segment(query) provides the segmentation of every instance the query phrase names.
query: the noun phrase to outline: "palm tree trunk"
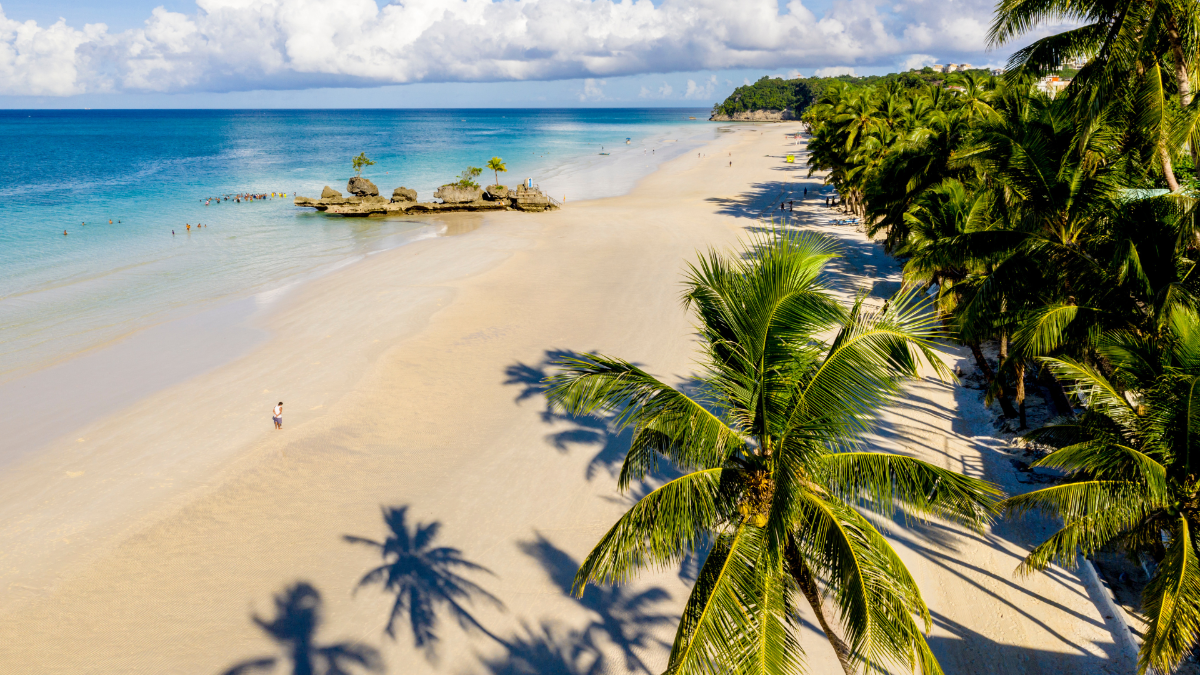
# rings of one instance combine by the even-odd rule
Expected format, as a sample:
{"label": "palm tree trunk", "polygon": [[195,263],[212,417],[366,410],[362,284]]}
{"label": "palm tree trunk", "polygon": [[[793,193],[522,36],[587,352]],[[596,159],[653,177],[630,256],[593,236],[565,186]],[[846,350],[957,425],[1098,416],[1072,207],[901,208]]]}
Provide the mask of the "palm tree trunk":
{"label": "palm tree trunk", "polygon": [[1175,62],[1175,72],[1181,104],[1186,107],[1191,103],[1192,95],[1187,67],[1187,61],[1184,54],[1175,17],[1171,12],[1167,12],[1166,21],[1169,39]]}
{"label": "palm tree trunk", "polygon": [[[983,373],[990,387],[996,384],[996,377],[990,366],[983,355],[979,345],[976,341],[969,344],[969,345],[978,366]],[[1017,416],[1018,414],[1011,402],[1001,388],[998,400],[1004,414],[1009,417]]]}
{"label": "palm tree trunk", "polygon": [[1016,398],[1019,409],[1019,418],[1020,422],[1019,429],[1023,430],[1027,429],[1027,425],[1025,401],[1026,392],[1025,389],[1025,364],[1023,360],[1019,360],[1015,365],[1016,385]]}
{"label": "palm tree trunk", "polygon": [[790,572],[804,596],[810,605],[819,624],[833,648],[845,675],[854,675],[854,669],[849,648],[833,630],[826,618],[824,613],[820,591],[809,569],[803,560],[794,542],[790,538],[785,548],[785,554]]}
{"label": "palm tree trunk", "polygon": [[1160,159],[1163,172],[1171,192],[1176,193],[1181,189],[1173,171],[1169,150],[1166,144],[1162,142],[1159,149]]}

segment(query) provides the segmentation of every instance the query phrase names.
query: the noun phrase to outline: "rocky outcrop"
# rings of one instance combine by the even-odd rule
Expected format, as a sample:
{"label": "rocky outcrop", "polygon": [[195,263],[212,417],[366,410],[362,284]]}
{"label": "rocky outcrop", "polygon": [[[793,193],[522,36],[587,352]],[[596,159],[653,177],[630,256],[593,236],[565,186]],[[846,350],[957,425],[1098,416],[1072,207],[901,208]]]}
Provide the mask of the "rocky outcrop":
{"label": "rocky outcrop", "polygon": [[441,199],[444,204],[463,204],[481,200],[483,192],[480,188],[468,188],[453,184],[448,184],[440,187],[433,195],[435,199]]}
{"label": "rocky outcrop", "polygon": [[540,212],[560,208],[559,204],[536,188],[496,189],[504,186],[489,186],[486,200],[482,189],[465,189],[455,185],[442,187],[435,195],[443,202],[417,202],[415,191],[407,188],[395,188],[391,200],[375,195],[343,197],[335,191],[326,188],[319,200],[296,195],[293,202],[297,206],[314,208],[327,213],[348,216],[366,216],[376,214],[407,214],[441,212],[515,210]]}
{"label": "rocky outcrop", "polygon": [[347,186],[347,191],[353,195],[360,197],[376,197],[380,194],[378,188],[369,180],[360,176],[351,177]]}
{"label": "rocky outcrop", "polygon": [[710,121],[751,121],[755,122],[766,121],[775,121],[792,120],[796,119],[794,111],[791,108],[782,110],[758,110],[738,112],[731,115],[719,114],[715,114],[710,117]]}
{"label": "rocky outcrop", "polygon": [[536,188],[528,188],[522,185],[507,194],[514,210],[539,212],[559,207],[556,202]]}

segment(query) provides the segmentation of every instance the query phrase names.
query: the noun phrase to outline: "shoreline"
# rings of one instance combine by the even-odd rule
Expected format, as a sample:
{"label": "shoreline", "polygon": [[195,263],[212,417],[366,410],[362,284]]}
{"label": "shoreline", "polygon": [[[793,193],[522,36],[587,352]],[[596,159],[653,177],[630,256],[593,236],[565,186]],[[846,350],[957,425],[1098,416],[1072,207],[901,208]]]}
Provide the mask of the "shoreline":
{"label": "shoreline", "polygon": [[[698,157],[684,155],[662,165],[626,196],[585,202],[537,218],[501,212],[465,236],[421,242],[382,253],[314,281],[282,299],[265,327],[275,333],[269,346],[91,426],[86,434],[0,480],[0,635],[0,662],[36,672],[221,672],[237,662],[275,652],[250,615],[271,615],[272,594],[301,579],[321,590],[326,620],[320,640],[358,639],[379,648],[391,669],[417,673],[516,673],[517,644],[536,654],[574,656],[583,629],[630,614],[676,616],[687,594],[688,577],[673,570],[644,575],[628,586],[590,590],[579,600],[565,591],[575,566],[627,505],[614,489],[623,438],[591,420],[565,418],[545,409],[540,383],[562,351],[602,351],[643,365],[672,383],[685,383],[693,371],[693,329],[677,298],[684,265],[701,250],[733,245],[760,225],[759,214],[818,179],[803,179],[801,165],[782,165],[778,123],[718,135]],[[1105,658],[1117,673],[1122,666],[1104,618],[1076,576],[1057,572],[1014,584],[1010,576],[1031,529],[1007,524],[981,536],[937,523],[887,532],[921,586],[936,622],[931,644],[947,672],[1000,672],[1022,650],[1029,672],[1094,673]],[[370,550],[345,544],[343,536],[386,537],[378,509],[408,505],[410,522],[441,523],[436,545],[453,547],[491,572],[470,577],[504,602],[503,609],[476,602],[468,610],[504,643],[441,620],[437,659],[415,649],[403,626],[394,641],[382,634],[393,598],[354,585],[379,559]],[[910,386],[910,398],[886,412],[871,443],[997,480],[1015,473],[1003,451],[958,422],[985,410],[961,388],[927,379]],[[845,255],[829,269],[842,295],[868,283],[884,295],[899,267],[877,246],[851,230],[824,224],[832,215],[814,199],[799,206],[797,225],[839,236]],[[615,672],[632,656],[661,671],[674,624],[623,624],[641,637],[623,647],[605,639],[595,648]],[[810,672],[832,672],[833,653],[809,621],[803,639]],[[285,400],[285,431],[270,431],[269,405]]]}
{"label": "shoreline", "polygon": [[[174,308],[166,321],[134,327],[102,343],[58,357],[41,366],[0,381],[0,436],[8,439],[0,455],[0,469],[109,415],[161,391],[244,357],[272,338],[260,325],[271,310],[262,299],[288,291],[362,260],[429,238],[456,235],[485,224],[482,214],[461,213],[391,214],[381,219],[413,223],[411,231],[381,240],[382,248],[350,255],[335,262],[317,262],[305,270],[277,280],[270,288],[250,288],[221,297],[195,301],[189,306]],[[568,186],[589,178],[586,156],[566,158],[546,170],[554,181],[565,177]],[[598,199],[618,198],[634,189],[645,173],[629,184],[602,181],[601,193],[615,191]],[[680,143],[669,156],[655,161],[656,167],[696,147],[696,142]],[[613,169],[591,172],[594,179],[612,175]],[[71,410],[70,421],[64,426],[62,410]],[[632,169],[625,157],[616,158],[625,169]],[[71,383],[81,381],[92,386],[76,387]]]}

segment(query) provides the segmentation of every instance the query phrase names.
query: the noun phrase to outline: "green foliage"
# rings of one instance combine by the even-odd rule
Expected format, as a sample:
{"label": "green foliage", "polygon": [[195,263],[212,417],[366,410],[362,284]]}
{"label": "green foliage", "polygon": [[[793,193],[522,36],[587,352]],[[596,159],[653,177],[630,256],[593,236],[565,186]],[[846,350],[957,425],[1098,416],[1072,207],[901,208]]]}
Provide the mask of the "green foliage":
{"label": "green foliage", "polygon": [[[925,85],[940,86],[948,77],[929,68],[918,71],[911,71],[880,76],[860,76],[846,75],[789,79],[764,77],[754,83],[738,87],[722,102],[714,105],[713,114],[733,115],[734,113],[759,110],[781,111],[792,110],[798,117],[822,96],[828,88],[837,84],[860,86],[873,86],[893,83],[906,88],[918,88]],[[980,69],[967,72],[979,77],[987,77],[988,71]]]}
{"label": "green foliage", "polygon": [[[911,285],[937,288],[940,320],[974,351],[989,384],[987,393],[1025,424],[1023,398],[1030,371],[1075,395],[1057,401],[1067,418],[1032,434],[1059,449],[1038,464],[1067,472],[1063,482],[1004,502],[1011,516],[1036,511],[1062,518],[1062,528],[1032,551],[1017,571],[1027,574],[1053,564],[1074,567],[1078,557],[1112,545],[1159,562],[1142,600],[1150,625],[1140,652],[1140,671],[1170,672],[1200,641],[1200,453],[1200,272],[1200,225],[1195,212],[1195,159],[1200,149],[1200,105],[1187,98],[1200,40],[1200,9],[1190,4],[1084,2],[1070,7],[1033,0],[1005,0],[999,5],[991,36],[997,46],[1041,24],[1070,19],[1081,27],[1037,40],[1014,53],[1004,79],[956,72],[941,82],[830,83],[803,115],[811,130],[809,166],[827,172],[846,206],[863,217],[871,234],[882,235],[887,249],[906,258],[905,279]],[[1052,97],[1036,89],[1037,78],[1055,72],[1074,76],[1070,87]],[[994,372],[978,350],[984,340],[999,340],[1006,350]],[[1077,58],[1092,59],[1075,73],[1062,66]]]}
{"label": "green foliage", "polygon": [[365,156],[365,151],[358,156],[354,157],[352,160],[352,165],[356,176],[360,176],[363,168],[376,164]]}
{"label": "green foliage", "polygon": [[800,673],[803,667],[796,623],[797,603],[804,599],[825,625],[825,596],[836,613],[829,636],[847,671],[891,664],[928,674],[942,672],[924,639],[932,620],[911,575],[889,543],[857,509],[916,518],[942,518],[978,529],[990,520],[999,494],[993,485],[913,458],[859,450],[859,442],[878,412],[925,363],[946,374],[936,341],[941,335],[935,316],[919,293],[901,292],[878,311],[839,304],[822,282],[823,267],[837,254],[833,242],[819,236],[774,234],[728,254],[712,251],[689,267],[684,302],[696,317],[703,353],[701,375],[692,395],[673,388],[627,361],[594,353],[561,360],[561,371],[549,380],[548,398],[555,409],[574,415],[608,414],[616,428],[632,428],[633,436],[617,485],[627,491],[651,477],[679,476],[646,493],[602,538],[582,564],[574,582],[577,594],[589,583],[624,583],[645,569],[663,569],[712,545],[681,616],[666,672],[678,674],[747,672]]}
{"label": "green foliage", "polygon": [[506,165],[500,157],[492,157],[487,163],[486,167],[494,171],[495,182],[498,186],[498,172],[507,172]]}
{"label": "green foliage", "polygon": [[451,184],[468,189],[475,189],[480,187],[478,183],[473,180],[482,174],[482,168],[478,167],[469,167],[461,172],[457,181]]}

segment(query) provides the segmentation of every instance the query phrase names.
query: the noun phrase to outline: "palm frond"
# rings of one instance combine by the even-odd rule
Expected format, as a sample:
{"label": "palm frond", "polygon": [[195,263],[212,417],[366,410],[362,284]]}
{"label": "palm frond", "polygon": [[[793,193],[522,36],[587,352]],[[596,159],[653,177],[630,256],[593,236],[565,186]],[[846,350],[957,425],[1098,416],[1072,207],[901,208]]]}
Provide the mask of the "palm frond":
{"label": "palm frond", "polygon": [[719,493],[723,469],[717,468],[697,471],[671,481],[654,490],[641,499],[604,535],[584,561],[575,577],[573,592],[581,595],[587,583],[622,583],[628,581],[635,572],[648,566],[659,567],[679,561],[685,554],[697,551],[723,519]]}
{"label": "palm frond", "polygon": [[899,506],[907,514],[922,518],[933,517],[947,519],[980,532],[998,513],[997,504],[1003,493],[993,484],[939,467],[917,459],[897,454],[873,452],[845,452],[826,455],[821,462],[825,470],[821,481],[831,494],[850,503],[860,503],[890,518]]}
{"label": "palm frond", "polygon": [[1189,521],[1182,515],[1175,520],[1171,542],[1143,594],[1143,609],[1150,621],[1139,654],[1139,673],[1144,673],[1151,668],[1160,673],[1171,673],[1190,654],[1200,634],[1200,563],[1197,558],[1196,545]]}

